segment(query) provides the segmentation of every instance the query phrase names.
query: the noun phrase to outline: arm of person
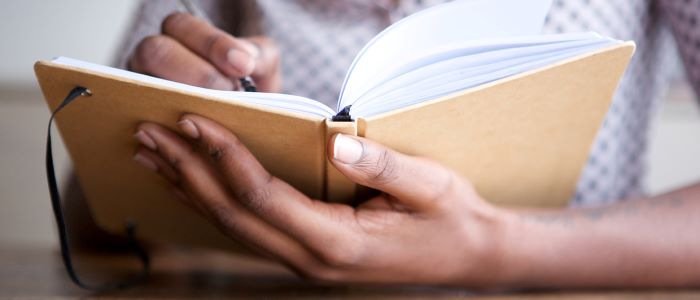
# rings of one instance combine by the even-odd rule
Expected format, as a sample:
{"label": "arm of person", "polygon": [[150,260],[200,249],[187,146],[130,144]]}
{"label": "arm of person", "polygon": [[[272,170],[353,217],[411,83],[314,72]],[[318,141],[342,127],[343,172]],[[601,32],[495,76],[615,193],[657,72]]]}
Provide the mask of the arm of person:
{"label": "arm of person", "polygon": [[139,125],[136,137],[143,146],[137,150],[135,160],[157,172],[171,183],[174,196],[206,217],[230,237],[284,264],[302,276],[326,281],[446,285],[482,288],[555,287],[669,287],[699,285],[700,278],[700,184],[655,198],[625,201],[619,204],[593,209],[561,209],[529,211],[495,207],[482,199],[466,179],[433,161],[402,154],[366,139],[338,134],[329,142],[328,157],[335,167],[352,181],[383,192],[356,207],[310,199],[286,183],[268,173],[232,132],[212,121],[196,115],[185,115],[177,124],[181,132],[173,132],[158,124],[146,123]]}
{"label": "arm of person", "polygon": [[659,196],[639,199],[630,199],[616,204],[593,208],[565,210],[519,211],[517,217],[510,220],[506,257],[510,258],[509,264],[517,267],[513,276],[519,286],[538,287],[670,287],[698,286],[700,282],[700,237],[697,233],[700,228],[700,183]]}

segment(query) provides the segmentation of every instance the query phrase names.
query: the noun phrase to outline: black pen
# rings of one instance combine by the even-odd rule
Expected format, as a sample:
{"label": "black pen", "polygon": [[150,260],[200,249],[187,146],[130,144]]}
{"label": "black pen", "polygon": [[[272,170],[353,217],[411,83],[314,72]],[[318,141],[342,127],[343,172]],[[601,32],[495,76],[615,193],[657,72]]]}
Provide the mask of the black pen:
{"label": "black pen", "polygon": [[[206,14],[196,5],[193,0],[180,0],[181,5],[187,12],[196,17],[210,24],[213,24]],[[246,76],[238,79],[244,91],[249,92],[256,92],[257,90],[253,80],[250,76]]]}

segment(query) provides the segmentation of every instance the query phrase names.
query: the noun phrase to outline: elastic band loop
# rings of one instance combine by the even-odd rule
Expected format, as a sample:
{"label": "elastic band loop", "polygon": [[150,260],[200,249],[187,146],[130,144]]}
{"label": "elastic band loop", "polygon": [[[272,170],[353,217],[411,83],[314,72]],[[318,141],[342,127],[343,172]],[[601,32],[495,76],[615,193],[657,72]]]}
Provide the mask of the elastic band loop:
{"label": "elastic band loop", "polygon": [[52,113],[48,125],[46,151],[46,167],[47,177],[53,211],[56,220],[62,257],[63,262],[70,278],[77,285],[85,289],[101,292],[130,286],[141,282],[145,280],[149,274],[150,264],[148,253],[138,242],[135,237],[135,225],[130,223],[126,224],[126,232],[129,244],[132,249],[138,256],[142,264],[142,272],[121,282],[109,283],[93,286],[87,284],[79,278],[75,271],[70,251],[68,233],[59,190],[55,174],[52,150],[51,132],[53,121],[57,113],[74,100],[80,96],[91,96],[93,92],[83,87],[76,87],[71,91]]}

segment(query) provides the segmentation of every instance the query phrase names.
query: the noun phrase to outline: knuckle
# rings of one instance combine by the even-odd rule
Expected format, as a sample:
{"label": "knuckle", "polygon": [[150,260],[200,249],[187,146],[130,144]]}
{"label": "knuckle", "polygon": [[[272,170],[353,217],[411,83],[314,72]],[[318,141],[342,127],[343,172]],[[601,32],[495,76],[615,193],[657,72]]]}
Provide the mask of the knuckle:
{"label": "knuckle", "polygon": [[177,171],[182,173],[184,169],[184,167],[183,160],[178,156],[171,156],[169,157],[168,157],[170,165]]}
{"label": "knuckle", "polygon": [[213,160],[219,162],[217,161],[222,161],[229,151],[227,148],[228,147],[211,146],[208,150],[209,157]]}
{"label": "knuckle", "polygon": [[455,193],[456,181],[455,177],[453,173],[449,172],[447,178],[443,184],[435,189],[433,194],[428,200],[429,203],[433,203],[434,206],[445,210],[450,210],[452,202],[448,200],[450,200]]}
{"label": "knuckle", "polygon": [[416,172],[425,172],[425,170],[430,170],[431,177],[427,177],[427,182],[425,182],[430,189],[428,196],[427,202],[432,203],[438,207],[442,207],[444,205],[449,205],[449,201],[446,201],[458,192],[456,190],[460,182],[459,178],[457,174],[445,168],[444,166],[437,162],[429,159],[422,158],[418,158],[422,163],[423,167],[418,170],[413,170]]}
{"label": "knuckle", "polygon": [[219,31],[214,31],[214,32],[208,35],[205,40],[205,44],[203,50],[203,55],[207,57],[213,57],[214,55],[214,50],[217,49],[218,44],[224,42],[226,35],[223,33]]}
{"label": "knuckle", "polygon": [[188,14],[181,12],[174,12],[169,15],[165,18],[161,24],[161,32],[166,33],[164,34],[172,33],[178,30],[178,28],[183,21],[188,17]]}
{"label": "knuckle", "polygon": [[318,255],[323,264],[326,266],[334,268],[343,268],[356,266],[360,264],[363,257],[361,247],[357,247],[358,243],[351,243],[346,239],[338,239],[333,241],[325,243]]}
{"label": "knuckle", "polygon": [[395,156],[387,149],[382,149],[376,159],[372,159],[365,157],[361,159],[357,164],[359,170],[367,175],[368,180],[376,184],[387,184],[395,181],[398,177],[398,168],[399,166],[396,162]]}
{"label": "knuckle", "polygon": [[236,197],[243,205],[254,213],[258,215],[265,215],[269,214],[265,204],[270,198],[272,193],[269,187],[273,180],[273,176],[267,173],[268,177],[266,181],[260,186],[247,190],[241,191],[237,193]]}
{"label": "knuckle", "polygon": [[234,141],[222,142],[210,141],[207,146],[207,152],[210,158],[215,162],[225,162],[240,145],[240,142],[236,139],[232,140]]}
{"label": "knuckle", "polygon": [[384,182],[390,182],[395,180],[397,176],[397,165],[394,157],[388,150],[383,149],[380,154],[377,161],[377,167],[380,172],[376,173],[373,179],[377,181]]}
{"label": "knuckle", "polygon": [[204,141],[205,147],[210,158],[212,160],[217,163],[228,163],[236,156],[235,153],[245,148],[245,146],[235,135],[223,133],[215,130],[213,131],[208,131],[208,134],[205,134]]}
{"label": "knuckle", "polygon": [[170,164],[173,168],[180,173],[185,172],[188,166],[187,162],[192,161],[193,157],[196,155],[195,150],[191,145],[185,145],[184,150],[175,152],[168,155],[168,159]]}
{"label": "knuckle", "polygon": [[195,169],[197,168],[196,163],[191,163],[197,158],[193,156],[193,150],[189,149],[176,153],[168,153],[163,156],[172,170],[166,171],[171,175],[166,175],[171,182],[179,185],[183,190],[186,186],[190,186],[193,184],[192,177],[196,173]]}
{"label": "knuckle", "polygon": [[214,224],[219,230],[225,233],[232,233],[236,234],[241,232],[240,227],[236,221],[236,220],[229,208],[220,205],[216,206],[212,206],[208,207],[208,210],[212,218],[213,218]]}
{"label": "knuckle", "polygon": [[155,36],[150,36],[143,39],[136,48],[134,54],[136,62],[144,69],[147,71],[152,71],[159,66],[161,66],[166,60],[171,48],[171,44],[169,38],[161,35],[153,35]]}
{"label": "knuckle", "polygon": [[470,181],[464,178],[454,174],[455,179],[454,180],[455,182],[452,187],[453,194],[464,195],[470,198],[475,199],[473,198],[481,199],[481,198],[475,185]]}

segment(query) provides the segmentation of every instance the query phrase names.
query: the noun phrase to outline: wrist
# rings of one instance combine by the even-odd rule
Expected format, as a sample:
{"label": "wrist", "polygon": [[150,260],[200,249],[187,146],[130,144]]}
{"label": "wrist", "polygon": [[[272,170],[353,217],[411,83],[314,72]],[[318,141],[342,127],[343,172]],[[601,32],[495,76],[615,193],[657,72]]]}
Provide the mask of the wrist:
{"label": "wrist", "polygon": [[540,287],[544,284],[549,285],[561,279],[560,270],[565,268],[567,256],[571,252],[565,249],[571,246],[571,229],[568,225],[567,220],[554,211],[518,210],[514,209],[510,211],[509,217],[503,226],[501,250],[500,254],[502,266],[500,286],[509,288]]}
{"label": "wrist", "polygon": [[533,237],[539,235],[532,233],[533,229],[522,222],[522,214],[516,210],[508,210],[508,212],[501,222],[501,231],[499,237],[499,249],[495,250],[499,257],[499,264],[497,268],[499,275],[497,285],[503,288],[518,288],[526,286],[527,277],[531,275],[532,268],[529,266],[534,262],[537,252],[526,246],[534,243],[543,242],[543,240],[533,241]]}
{"label": "wrist", "polygon": [[512,265],[518,255],[511,250],[513,239],[519,237],[518,214],[511,210],[494,206],[484,202],[482,209],[475,209],[470,212],[471,216],[463,219],[464,221],[462,225],[466,234],[460,240],[471,245],[463,248],[470,249],[463,252],[462,266],[465,266],[457,280],[457,285],[475,288],[499,288],[512,287],[517,280],[515,271]]}
{"label": "wrist", "polygon": [[550,230],[538,223],[525,221],[528,213],[515,209],[502,208],[486,204],[489,209],[482,210],[478,217],[468,218],[465,225],[473,229],[478,228],[479,234],[471,233],[472,242],[477,236],[479,241],[471,253],[467,253],[463,265],[467,266],[464,273],[466,276],[461,278],[461,285],[475,288],[494,289],[508,289],[537,286],[549,275],[552,267],[551,261],[557,261],[557,249],[552,247],[556,242],[561,242],[562,232],[555,230]]}

